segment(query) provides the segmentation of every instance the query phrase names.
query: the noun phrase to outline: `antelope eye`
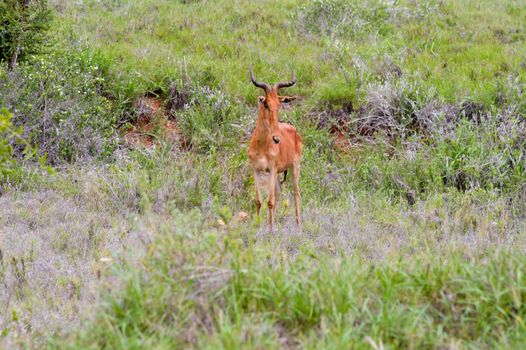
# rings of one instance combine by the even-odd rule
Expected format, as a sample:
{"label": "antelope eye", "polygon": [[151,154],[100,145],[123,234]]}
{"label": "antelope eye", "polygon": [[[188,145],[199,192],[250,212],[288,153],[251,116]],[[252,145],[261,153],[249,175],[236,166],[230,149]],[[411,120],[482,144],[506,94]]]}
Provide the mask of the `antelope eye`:
{"label": "antelope eye", "polygon": [[268,105],[266,101],[264,102],[263,103],[264,107],[268,109]]}

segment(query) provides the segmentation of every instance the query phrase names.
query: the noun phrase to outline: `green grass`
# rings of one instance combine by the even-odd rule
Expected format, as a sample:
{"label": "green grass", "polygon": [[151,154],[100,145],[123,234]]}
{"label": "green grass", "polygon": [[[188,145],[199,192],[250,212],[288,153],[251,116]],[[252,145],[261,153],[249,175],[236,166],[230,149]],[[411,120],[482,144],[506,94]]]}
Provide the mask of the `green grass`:
{"label": "green grass", "polygon": [[254,238],[254,231],[241,227],[219,230],[202,226],[199,211],[183,214],[174,212],[172,225],[163,225],[161,217],[158,237],[138,269],[124,267],[125,283],[121,290],[111,295],[94,322],[73,338],[52,343],[61,349],[66,344],[73,348],[140,348],[144,347],[165,348],[181,347],[202,348],[275,348],[288,347],[311,348],[368,348],[383,345],[388,348],[438,348],[446,346],[473,348],[488,346],[493,348],[520,347],[526,334],[523,303],[526,287],[522,271],[526,262],[523,257],[491,248],[473,255],[462,249],[440,252],[428,246],[418,247],[412,244],[412,253],[368,261],[361,250],[336,247],[331,255],[306,242],[294,242],[295,236]]}
{"label": "green grass", "polygon": [[[120,64],[112,69],[118,78],[117,86],[125,91],[130,88],[137,94],[160,85],[165,78],[180,79],[189,74],[204,83],[220,88],[231,97],[253,102],[256,92],[247,82],[249,64],[254,64],[257,76],[268,82],[289,78],[289,65],[296,70],[298,77],[298,93],[308,99],[327,83],[338,92],[338,79],[345,79],[344,72],[352,78],[356,70],[365,69],[363,84],[381,79],[382,72],[375,71],[379,62],[387,58],[400,68],[404,77],[410,81],[416,80],[426,88],[431,88],[449,102],[473,97],[489,106],[493,103],[500,84],[504,84],[508,75],[517,75],[523,82],[524,30],[524,5],[519,2],[495,3],[491,1],[433,2],[427,4],[399,1],[392,5],[379,1],[349,3],[337,0],[307,2],[293,1],[262,3],[248,2],[241,4],[223,1],[174,2],[170,1],[112,2],[102,7],[96,2],[86,2],[83,6],[65,5],[63,28],[77,38],[81,46],[99,50]],[[346,13],[353,13],[354,20],[341,18]],[[315,102],[323,102],[326,96],[322,94]],[[357,59],[364,63],[364,67],[356,66]],[[352,99],[354,89],[345,96]],[[327,17],[318,18],[321,10]]]}

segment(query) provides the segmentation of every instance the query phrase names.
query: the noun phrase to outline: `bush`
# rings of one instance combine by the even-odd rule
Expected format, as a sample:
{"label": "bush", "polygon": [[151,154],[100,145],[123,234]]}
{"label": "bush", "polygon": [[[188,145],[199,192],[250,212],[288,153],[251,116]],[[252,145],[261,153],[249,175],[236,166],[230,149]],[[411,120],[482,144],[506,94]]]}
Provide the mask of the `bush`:
{"label": "bush", "polygon": [[5,108],[0,111],[0,173],[3,177],[8,172],[11,167],[13,163],[12,155],[13,149],[9,142],[9,138],[12,136],[15,131],[12,126],[11,119],[12,115]]}
{"label": "bush", "polygon": [[52,16],[52,12],[48,9],[46,0],[5,0],[0,3],[0,61],[8,62],[13,70],[19,61],[24,61],[32,54],[40,52],[43,41],[45,37],[45,32],[49,28]]}
{"label": "bush", "polygon": [[[13,121],[14,125],[24,125],[23,137],[33,144],[37,145],[40,155],[46,154],[50,163],[55,164],[89,158],[102,157],[110,153],[115,143],[114,126],[118,115],[114,112],[112,103],[101,95],[105,79],[92,55],[75,52],[57,52],[52,54],[33,59],[27,64],[21,65],[15,70],[0,77],[0,102],[8,107],[14,114]],[[20,153],[15,149],[15,155],[20,157]]]}
{"label": "bush", "polygon": [[[13,143],[25,156],[27,160],[36,156],[36,148],[33,147],[22,138],[23,131],[22,127],[14,127],[11,120],[13,115],[6,109],[4,108],[0,110],[0,183],[1,183],[11,176],[16,168],[16,161],[13,155],[14,151]],[[40,162],[42,166],[45,161],[45,156],[41,157],[36,157]],[[46,168],[50,171],[51,171],[51,168]]]}
{"label": "bush", "polygon": [[485,125],[477,125],[465,119],[460,120],[448,134],[439,129],[430,134],[426,145],[416,136],[393,143],[387,141],[383,142],[377,138],[374,145],[365,146],[357,159],[355,173],[355,182],[370,189],[379,190],[395,196],[409,197],[408,202],[413,203],[416,198],[425,198],[431,194],[454,188],[460,191],[470,191],[478,189],[493,190],[509,193],[516,191],[524,184],[526,177],[526,163],[524,159],[526,152],[526,144],[524,140],[524,123],[520,120],[508,120],[509,126],[506,131],[498,124],[496,116],[491,116],[484,120]]}

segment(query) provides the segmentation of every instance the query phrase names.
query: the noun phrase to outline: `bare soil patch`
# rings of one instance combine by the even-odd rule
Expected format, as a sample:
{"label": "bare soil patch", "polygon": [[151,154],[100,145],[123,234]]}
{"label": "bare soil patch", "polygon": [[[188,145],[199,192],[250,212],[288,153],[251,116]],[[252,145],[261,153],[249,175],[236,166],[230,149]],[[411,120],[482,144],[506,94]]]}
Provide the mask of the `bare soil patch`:
{"label": "bare soil patch", "polygon": [[132,122],[124,137],[126,142],[131,145],[143,147],[148,149],[157,147],[160,143],[168,141],[183,149],[187,149],[185,139],[174,116],[168,113],[163,102],[160,98],[152,96],[146,96],[139,99],[136,103],[136,108],[138,112],[138,118]]}

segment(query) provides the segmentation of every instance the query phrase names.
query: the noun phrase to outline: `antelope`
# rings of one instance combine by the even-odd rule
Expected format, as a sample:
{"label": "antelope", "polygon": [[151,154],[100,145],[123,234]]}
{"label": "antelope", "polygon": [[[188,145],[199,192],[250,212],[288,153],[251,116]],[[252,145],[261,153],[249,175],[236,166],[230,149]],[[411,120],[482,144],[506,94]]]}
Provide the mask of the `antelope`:
{"label": "antelope", "polygon": [[[269,84],[256,81],[251,65],[250,68],[250,76],[252,82],[255,86],[264,89],[265,95],[258,98],[258,116],[257,123],[249,143],[248,154],[252,166],[256,193],[256,213],[259,218],[262,201],[261,189],[265,187],[268,191],[268,214],[269,225],[271,229],[275,218],[275,212],[281,191],[281,185],[286,179],[287,171],[291,169],[293,181],[296,221],[301,228],[299,179],[300,175],[300,164],[302,148],[302,140],[295,128],[291,125],[279,122],[278,115],[282,103],[292,102],[296,97],[278,95],[280,89],[293,86],[297,81],[293,70],[291,81],[287,82],[278,82],[272,88]],[[281,184],[277,175],[284,172],[284,179]]]}

